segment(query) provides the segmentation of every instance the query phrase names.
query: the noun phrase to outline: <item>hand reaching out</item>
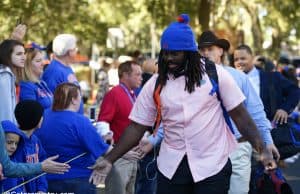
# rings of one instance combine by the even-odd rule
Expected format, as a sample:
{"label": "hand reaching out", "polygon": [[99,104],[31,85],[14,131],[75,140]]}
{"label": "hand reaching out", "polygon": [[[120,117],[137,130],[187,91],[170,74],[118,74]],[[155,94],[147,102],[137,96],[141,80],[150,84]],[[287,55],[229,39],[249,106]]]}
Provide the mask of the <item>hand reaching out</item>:
{"label": "hand reaching out", "polygon": [[260,157],[260,159],[265,168],[265,170],[272,170],[276,168],[277,166],[277,165],[274,159],[273,160],[273,156],[272,152],[269,151],[271,150],[265,149],[264,150],[261,154]]}
{"label": "hand reaching out", "polygon": [[139,147],[141,151],[145,154],[149,153],[153,148],[154,147],[150,142],[148,139],[142,139],[139,144]]}
{"label": "hand reaching out", "polygon": [[288,118],[288,114],[285,110],[281,109],[278,109],[276,112],[274,117],[273,120],[275,123],[281,123],[279,124],[287,123]]}
{"label": "hand reaching out", "polygon": [[62,174],[69,171],[67,170],[71,167],[67,164],[57,162],[53,161],[59,157],[58,155],[55,156],[53,156],[48,158],[41,163],[42,165],[42,170],[45,172],[49,173]]}
{"label": "hand reaching out", "polygon": [[137,146],[135,147],[123,155],[122,158],[130,161],[136,161],[144,157],[145,154],[140,150],[139,146]]}
{"label": "hand reaching out", "polygon": [[267,145],[266,148],[270,154],[271,152],[273,156],[273,158],[277,161],[279,161],[280,157],[279,151],[278,150],[274,144],[269,144],[271,145]]}
{"label": "hand reaching out", "polygon": [[27,28],[25,24],[18,24],[15,28],[11,35],[11,39],[22,41],[26,33],[26,30]]}
{"label": "hand reaching out", "polygon": [[89,182],[97,186],[101,184],[102,185],[104,185],[106,177],[110,171],[112,167],[112,163],[107,160],[103,158],[99,158],[93,166],[89,167],[89,169],[93,169],[93,171],[89,179]]}

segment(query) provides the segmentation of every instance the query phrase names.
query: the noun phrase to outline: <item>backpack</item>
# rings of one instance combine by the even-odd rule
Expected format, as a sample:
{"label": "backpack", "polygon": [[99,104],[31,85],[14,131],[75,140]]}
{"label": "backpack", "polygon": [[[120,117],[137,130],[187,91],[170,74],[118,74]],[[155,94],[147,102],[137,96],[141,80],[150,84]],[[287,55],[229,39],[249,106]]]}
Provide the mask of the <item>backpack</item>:
{"label": "backpack", "polygon": [[298,124],[292,119],[288,117],[288,122],[283,124],[277,124],[277,126],[273,129],[272,129],[271,133],[274,143],[278,149],[278,150],[280,154],[280,159],[285,159],[294,155],[300,152],[300,128]]}
{"label": "backpack", "polygon": [[283,176],[281,171],[279,168],[269,171],[266,173],[264,172],[264,168],[261,164],[258,168],[255,175],[256,189],[257,194],[293,194],[293,192],[291,188],[284,177]]}
{"label": "backpack", "polygon": [[[223,105],[219,90],[218,80],[218,76],[216,68],[216,64],[208,59],[204,57],[200,59],[203,64],[204,62],[205,66],[206,72],[208,76],[213,87],[212,88],[209,94],[209,95],[213,95],[215,93],[217,94],[217,98],[220,102],[223,113],[223,115],[228,126],[233,134],[234,134],[234,130],[227,111],[226,110],[224,105]],[[159,82],[159,77],[157,77],[154,90],[153,97],[157,111],[157,113],[153,129],[155,135],[160,124],[162,119],[161,112],[161,105],[160,94],[162,89],[162,85]]]}

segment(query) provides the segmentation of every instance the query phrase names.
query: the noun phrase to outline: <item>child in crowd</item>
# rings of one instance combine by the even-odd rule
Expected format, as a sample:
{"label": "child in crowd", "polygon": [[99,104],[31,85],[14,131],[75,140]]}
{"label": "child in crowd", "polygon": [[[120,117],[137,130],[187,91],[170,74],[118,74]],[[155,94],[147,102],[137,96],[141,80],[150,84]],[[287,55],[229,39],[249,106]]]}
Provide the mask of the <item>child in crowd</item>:
{"label": "child in crowd", "polygon": [[[11,160],[15,162],[17,161],[16,156],[15,154],[14,154],[18,147],[18,145],[23,134],[17,127],[14,123],[8,120],[5,120],[1,122],[2,127],[5,133],[5,146],[7,150],[7,152]],[[3,187],[4,191],[6,191],[20,184],[24,181],[24,178],[22,177],[18,178],[7,178],[3,180]],[[12,192],[19,193],[25,192],[25,188],[22,186],[23,187],[19,187],[12,191]]]}
{"label": "child in crowd", "polygon": [[[14,154],[14,158],[19,162],[36,163],[45,159],[46,159],[46,153],[43,148],[40,141],[33,133],[37,128],[40,128],[43,118],[43,114],[44,110],[42,106],[37,101],[29,100],[25,100],[18,103],[15,109],[15,116],[21,130],[19,145]],[[25,185],[25,191],[28,193],[46,193],[48,189],[48,185],[47,183],[46,176],[42,176],[26,184]],[[30,176],[32,177],[24,177],[24,182],[34,177]],[[12,151],[8,150],[9,154]],[[16,144],[17,140],[13,143]]]}

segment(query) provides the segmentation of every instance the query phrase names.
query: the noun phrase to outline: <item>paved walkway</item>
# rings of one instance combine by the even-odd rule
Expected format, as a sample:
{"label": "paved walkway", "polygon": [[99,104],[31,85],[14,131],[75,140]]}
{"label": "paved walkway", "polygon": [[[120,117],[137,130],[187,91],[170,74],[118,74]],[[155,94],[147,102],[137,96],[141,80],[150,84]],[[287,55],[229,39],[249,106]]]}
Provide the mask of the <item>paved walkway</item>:
{"label": "paved walkway", "polygon": [[300,157],[293,163],[287,163],[287,167],[282,169],[285,177],[292,188],[294,194],[300,194]]}

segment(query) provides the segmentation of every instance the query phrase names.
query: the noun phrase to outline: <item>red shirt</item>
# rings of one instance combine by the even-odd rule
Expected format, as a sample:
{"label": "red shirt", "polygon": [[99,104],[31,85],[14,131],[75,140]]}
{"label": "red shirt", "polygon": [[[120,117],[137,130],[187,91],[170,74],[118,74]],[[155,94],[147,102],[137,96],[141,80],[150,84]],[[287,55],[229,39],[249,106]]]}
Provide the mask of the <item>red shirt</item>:
{"label": "red shirt", "polygon": [[133,106],[132,102],[131,102],[130,98],[124,89],[119,85],[111,89],[104,97],[100,108],[100,112],[98,117],[98,121],[102,121],[106,122],[110,124],[110,128],[113,132],[114,133],[113,137],[116,144],[123,132],[130,123],[131,121],[128,117],[130,113]]}

